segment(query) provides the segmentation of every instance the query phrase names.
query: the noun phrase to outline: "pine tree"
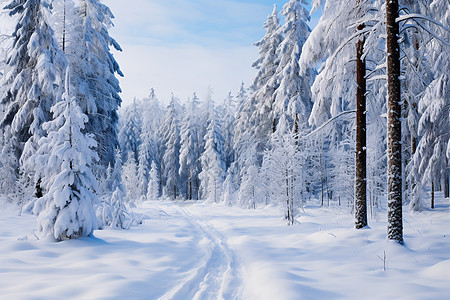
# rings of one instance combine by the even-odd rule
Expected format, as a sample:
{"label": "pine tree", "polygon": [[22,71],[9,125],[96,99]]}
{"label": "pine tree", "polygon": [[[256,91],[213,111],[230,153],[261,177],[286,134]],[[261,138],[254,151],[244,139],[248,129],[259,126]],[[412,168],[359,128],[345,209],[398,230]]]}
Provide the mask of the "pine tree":
{"label": "pine tree", "polygon": [[282,116],[276,131],[272,136],[270,150],[266,151],[264,158],[263,168],[261,172],[262,176],[266,176],[271,179],[267,184],[266,188],[268,191],[266,192],[272,199],[275,203],[279,203],[284,210],[286,219],[289,225],[294,225],[297,213],[297,209],[302,206],[301,195],[299,188],[304,185],[298,183],[302,181],[302,165],[298,150],[298,146],[296,137],[292,132],[286,119]]}
{"label": "pine tree", "polygon": [[[10,16],[15,16],[17,21],[16,27],[13,33],[12,47],[6,60],[4,83],[6,92],[0,97],[4,112],[1,122],[3,126],[10,125],[11,134],[15,136],[17,145],[12,146],[17,149],[16,155],[22,165],[26,160],[36,152],[38,140],[45,135],[41,125],[50,119],[50,108],[62,94],[63,85],[64,69],[66,65],[65,57],[59,49],[54,37],[53,31],[49,25],[47,18],[47,10],[48,4],[46,0],[35,0],[31,1],[21,0],[12,0],[5,7]],[[29,174],[34,173],[34,168],[24,170]]]}
{"label": "pine tree", "polygon": [[199,100],[194,92],[194,97],[189,102],[185,111],[185,116],[182,122],[180,132],[180,165],[179,174],[183,182],[186,182],[186,199],[191,200],[193,199],[198,200],[198,181],[199,183],[198,175],[200,172],[200,163],[199,134],[198,136],[200,126],[198,118]]}
{"label": "pine tree", "polygon": [[1,146],[3,143],[3,147],[0,146],[0,178],[2,179],[0,182],[0,195],[4,195],[8,197],[12,197],[15,193],[16,189],[16,182],[18,179],[19,175],[16,168],[17,166],[17,157],[15,152],[14,145],[17,145],[16,141],[14,136],[9,136],[11,132],[7,129],[4,133],[2,137]]}
{"label": "pine tree", "polygon": [[179,127],[179,113],[180,109],[179,101],[176,97],[172,95],[172,98],[164,118],[163,125],[161,129],[161,135],[163,138],[162,145],[163,151],[161,151],[162,157],[162,170],[161,168],[162,177],[163,195],[172,199],[176,199],[180,192],[179,171],[180,138]]}
{"label": "pine tree", "polygon": [[224,148],[224,142],[221,130],[221,125],[219,121],[215,110],[213,101],[210,101],[210,106],[211,112],[209,116],[209,123],[205,137],[205,149],[200,158],[201,162],[202,170],[199,175],[200,182],[201,198],[215,202],[219,202],[221,198],[222,185],[225,178],[225,163],[223,146]]}
{"label": "pine tree", "polygon": [[142,117],[140,109],[136,99],[134,99],[133,103],[125,109],[123,116],[123,120],[121,126],[119,134],[120,148],[122,152],[122,160],[127,161],[130,155],[135,161],[139,161],[139,148],[141,144],[142,122]]}
{"label": "pine tree", "polygon": [[245,168],[240,154],[246,152],[245,145],[251,145],[245,140],[247,136],[253,136],[253,142],[257,144],[257,166],[261,167],[263,153],[269,141],[273,128],[274,111],[273,102],[274,93],[278,85],[275,74],[279,66],[279,60],[277,51],[283,38],[280,29],[277,8],[275,4],[272,14],[269,15],[263,27],[266,31],[265,35],[261,40],[254,44],[259,50],[259,56],[252,66],[258,71],[250,88],[251,94],[240,103],[236,119],[235,132],[235,147],[238,172],[242,172],[242,168]]}
{"label": "pine tree", "polygon": [[93,206],[96,199],[97,182],[91,171],[91,167],[94,160],[98,159],[97,155],[92,149],[96,147],[96,142],[91,135],[82,133],[88,120],[87,116],[82,112],[75,99],[70,92],[69,70],[66,77],[66,86],[63,99],[52,107],[53,120],[42,124],[49,136],[40,139],[38,152],[30,159],[36,165],[39,171],[35,176],[42,179],[42,185],[45,189],[45,195],[36,202],[34,211],[38,213],[38,225],[40,231],[47,235],[52,235],[57,241],[91,235],[96,227],[96,217]]}
{"label": "pine tree", "polygon": [[316,73],[309,67],[300,76],[300,67],[299,62],[302,52],[302,48],[311,31],[306,22],[309,21],[309,14],[304,6],[308,3],[304,0],[291,0],[285,4],[281,12],[285,17],[285,23],[279,30],[284,36],[283,40],[277,50],[277,55],[279,60],[279,64],[276,74],[277,81],[279,85],[275,92],[273,108],[276,119],[280,118],[282,114],[286,113],[289,118],[288,121],[292,123],[298,114],[299,124],[306,124],[311,112],[312,106],[310,86]]}
{"label": "pine tree", "polygon": [[397,241],[403,244],[402,200],[402,152],[401,115],[402,111],[401,106],[400,69],[400,47],[398,41],[399,29],[399,25],[396,20],[398,18],[399,4],[397,0],[386,0],[386,27],[387,37],[386,41],[387,47],[387,68],[388,102],[388,145],[387,149],[388,153],[388,239]]}
{"label": "pine tree", "polygon": [[149,180],[147,192],[147,200],[156,200],[158,199],[160,194],[159,191],[159,185],[160,187],[159,178],[159,172],[156,164],[153,160],[151,166],[151,167],[149,175]]}
{"label": "pine tree", "polygon": [[127,198],[127,202],[130,207],[134,207],[139,197],[139,191],[136,187],[138,182],[137,165],[135,160],[133,156],[128,156],[127,160],[123,166],[122,177],[123,175],[123,181],[125,185]]}
{"label": "pine tree", "polygon": [[141,105],[142,107],[142,127],[140,139],[141,143],[139,147],[139,164],[138,175],[140,194],[142,195],[146,195],[149,181],[149,174],[152,162],[158,161],[159,157],[159,151],[158,153],[159,146],[157,134],[162,116],[160,105],[153,89],[152,88],[149,97],[143,100]]}
{"label": "pine tree", "polygon": [[108,184],[108,188],[110,186],[109,195],[110,194],[111,194],[119,188],[119,189],[122,193],[124,198],[126,195],[126,188],[123,182],[122,169],[122,156],[121,152],[119,148],[118,149],[117,147],[114,161],[115,161],[110,178],[109,183],[110,181],[110,185]]}
{"label": "pine tree", "polygon": [[117,134],[118,116],[117,112],[122,100],[119,95],[121,89],[116,75],[123,76],[118,64],[111,52],[111,48],[122,52],[121,46],[109,35],[108,29],[113,25],[112,20],[114,16],[109,8],[98,0],[80,0],[78,10],[78,18],[80,22],[80,39],[77,53],[77,59],[73,60],[72,67],[78,63],[78,67],[75,71],[80,74],[80,81],[76,88],[79,94],[81,103],[86,106],[81,108],[91,117],[86,127],[86,131],[95,135],[96,139],[101,146],[97,149],[100,159],[100,164],[106,168],[110,163],[114,163],[115,150],[119,144]]}

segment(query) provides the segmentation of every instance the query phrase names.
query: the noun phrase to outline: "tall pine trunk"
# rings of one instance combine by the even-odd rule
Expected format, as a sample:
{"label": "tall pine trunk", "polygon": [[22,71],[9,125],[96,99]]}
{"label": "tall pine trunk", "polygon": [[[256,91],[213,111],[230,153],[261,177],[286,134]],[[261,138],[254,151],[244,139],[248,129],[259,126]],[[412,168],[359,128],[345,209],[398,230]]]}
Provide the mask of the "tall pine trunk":
{"label": "tall pine trunk", "polygon": [[[356,103],[356,156],[355,165],[356,169],[355,176],[355,226],[357,230],[368,225],[367,218],[367,206],[366,193],[367,189],[366,182],[366,156],[367,158],[366,140],[366,63],[363,57],[365,38],[361,36],[356,45],[356,50],[357,54],[356,61],[356,80],[357,84]],[[364,24],[360,24],[357,29],[360,31],[364,29]],[[356,5],[360,4],[358,0]]]}
{"label": "tall pine trunk", "polygon": [[387,147],[388,155],[388,233],[388,239],[403,243],[402,201],[402,156],[401,152],[402,148],[401,141],[402,137],[401,132],[401,100],[400,77],[400,69],[399,34],[399,26],[397,22],[399,6],[398,0],[386,0],[386,6],[387,60],[388,107],[388,143]]}
{"label": "tall pine trunk", "polygon": [[[444,197],[446,198],[450,198],[450,190],[449,173],[449,169],[447,168],[444,172]],[[447,160],[447,164],[448,166],[448,162]]]}
{"label": "tall pine trunk", "polygon": [[431,185],[431,209],[434,209],[435,207],[435,189],[434,180],[432,180]]}

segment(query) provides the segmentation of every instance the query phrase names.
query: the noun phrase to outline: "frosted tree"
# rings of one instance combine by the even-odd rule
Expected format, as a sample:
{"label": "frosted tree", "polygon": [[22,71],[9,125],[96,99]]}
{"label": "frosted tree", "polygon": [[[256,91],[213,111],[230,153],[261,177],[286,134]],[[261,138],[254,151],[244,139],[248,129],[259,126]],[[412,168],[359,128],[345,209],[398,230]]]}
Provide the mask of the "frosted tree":
{"label": "frosted tree", "polygon": [[298,183],[302,183],[302,165],[298,150],[297,138],[292,132],[284,116],[279,120],[279,125],[271,140],[272,145],[270,150],[266,151],[264,158],[263,168],[261,173],[272,179],[267,183],[266,188],[273,201],[280,204],[284,211],[285,218],[289,225],[294,225],[297,211],[301,206],[301,191],[298,189],[304,185]]}
{"label": "frosted tree", "polygon": [[91,135],[82,133],[88,120],[87,116],[80,109],[75,98],[71,95],[69,73],[67,71],[65,92],[61,101],[57,102],[52,108],[53,120],[43,124],[43,128],[49,135],[39,140],[39,148],[36,154],[29,160],[37,166],[36,178],[42,178],[42,185],[46,191],[43,197],[36,202],[34,211],[38,213],[38,228],[44,235],[52,235],[57,241],[91,235],[96,227],[96,217],[92,203],[97,202],[95,192],[97,188],[97,182],[91,171],[92,162],[99,158],[93,150],[97,144]]}
{"label": "frosted tree", "polygon": [[[449,106],[450,93],[449,80],[449,76],[444,74],[432,82],[427,88],[424,95],[420,100],[419,105],[419,110],[422,114],[419,123],[419,133],[421,136],[416,152],[413,158],[413,166],[417,168],[413,174],[423,174],[419,179],[421,184],[432,183],[438,184],[443,183],[445,188],[445,196],[448,197],[448,172],[449,164],[446,154],[449,142],[450,123],[449,120],[450,115]],[[420,210],[420,190],[416,190],[416,194],[414,200],[411,204],[413,209]],[[421,187],[417,185],[417,189]]]}
{"label": "frosted tree", "polygon": [[179,102],[178,98],[172,95],[172,98],[167,111],[165,115],[161,129],[161,136],[163,137],[162,144],[162,160],[161,158],[162,166],[161,173],[162,177],[163,195],[172,199],[176,199],[176,198],[180,192],[179,171],[180,140],[179,123],[179,112],[181,108]]}
{"label": "frosted tree", "polygon": [[310,114],[312,106],[310,85],[313,81],[315,74],[312,68],[306,68],[301,75],[299,62],[302,52],[302,48],[311,31],[306,22],[309,21],[309,14],[304,6],[308,3],[304,0],[292,0],[285,4],[281,12],[285,17],[285,23],[279,30],[284,36],[283,40],[277,50],[277,55],[279,60],[279,64],[276,73],[276,79],[279,85],[275,92],[274,97],[273,109],[278,119],[283,113],[287,113],[292,122],[298,114],[299,124],[306,125]]}
{"label": "frosted tree", "polygon": [[136,99],[135,98],[131,106],[127,106],[123,114],[122,122],[119,134],[120,147],[122,152],[122,158],[125,162],[129,156],[132,156],[135,161],[139,161],[139,147],[141,143],[142,121],[142,117],[140,109]]}
{"label": "frosted tree", "polygon": [[250,135],[254,138],[253,142],[257,144],[257,166],[261,166],[263,153],[266,147],[273,129],[274,110],[273,109],[274,93],[279,84],[275,76],[279,63],[279,59],[277,55],[277,51],[283,38],[278,18],[277,8],[275,4],[272,14],[269,15],[263,27],[266,31],[265,35],[261,40],[254,44],[259,50],[259,56],[252,66],[258,71],[250,88],[251,94],[244,101],[240,103],[236,119],[235,132],[235,139],[234,139],[237,163],[237,167],[240,173],[244,167],[242,158],[240,154],[248,151],[242,147],[251,144],[244,140]]}
{"label": "frosted tree", "polygon": [[274,105],[274,94],[278,86],[280,81],[276,74],[280,67],[279,64],[281,60],[279,50],[283,41],[283,31],[280,27],[276,5],[274,5],[273,13],[268,18],[264,25],[264,29],[266,29],[266,33],[262,40],[254,44],[259,48],[259,58],[253,63],[253,67],[257,69],[258,71],[251,87],[252,95],[250,96],[255,103],[255,110],[251,112],[250,120],[254,125],[255,136],[257,145],[258,165],[261,166],[262,156],[269,141],[270,136],[274,129],[274,125],[273,121],[277,119],[276,112]]}
{"label": "frosted tree", "polygon": [[159,178],[159,173],[158,168],[155,162],[153,161],[151,165],[151,168],[149,174],[149,181],[147,191],[147,200],[157,200],[159,197],[159,185],[160,187]]}
{"label": "frosted tree", "polygon": [[[232,95],[230,91],[225,100],[224,106],[223,125],[224,146],[225,160],[226,171],[227,171],[235,159],[234,142],[234,135],[235,115],[237,110],[236,99]],[[244,88],[242,83],[241,89]]]}
{"label": "frosted tree", "polygon": [[[0,178],[3,178],[0,182],[0,194],[8,197],[12,197],[16,190],[16,183],[19,175],[17,171],[17,156],[14,147],[17,143],[14,136],[10,136],[10,132],[7,128],[3,134],[1,144],[3,144],[3,147],[0,146]],[[21,187],[24,189],[26,187]]]}
{"label": "frosted tree", "polygon": [[100,164],[106,168],[109,163],[114,163],[115,150],[119,144],[117,134],[118,116],[117,112],[122,100],[119,95],[121,91],[116,75],[123,76],[118,64],[111,52],[111,48],[121,52],[121,47],[109,34],[109,30],[113,25],[112,20],[114,16],[109,8],[98,0],[80,0],[78,8],[79,34],[78,48],[71,63],[75,74],[79,74],[79,81],[76,85],[83,111],[89,115],[90,119],[86,127],[87,132],[93,133],[100,146],[97,150],[100,158]]}
{"label": "frosted tree", "polygon": [[122,156],[121,152],[119,148],[116,149],[114,168],[113,166],[112,170],[111,175],[110,174],[108,187],[110,187],[109,193],[112,194],[118,188],[122,193],[125,198],[126,192],[126,188],[123,182],[122,169]]}
{"label": "frosted tree", "polygon": [[159,140],[157,136],[158,130],[159,129],[162,116],[162,111],[160,107],[160,104],[155,94],[154,89],[151,89],[150,95],[141,102],[142,109],[142,127],[140,139],[141,143],[139,147],[139,166],[138,171],[139,187],[141,195],[147,195],[147,190],[149,178],[149,172],[151,168],[151,163],[159,160]]}
{"label": "frosted tree", "polygon": [[190,200],[193,199],[197,200],[198,198],[199,181],[198,176],[201,166],[200,167],[199,131],[200,126],[198,117],[199,105],[199,100],[194,92],[194,97],[189,102],[185,111],[185,115],[182,121],[180,131],[180,165],[179,174],[181,178],[185,178],[186,185],[186,199]]}
{"label": "frosted tree", "polygon": [[[79,26],[80,24],[76,17],[77,9],[73,0],[64,0],[60,1],[52,1],[52,11],[51,26],[54,30],[55,34],[55,38],[63,52],[71,56],[76,53],[77,47],[77,42],[81,41],[79,30]],[[70,62],[73,57],[69,57],[68,59]]]}
{"label": "frosted tree", "polygon": [[238,195],[238,200],[241,207],[251,208],[255,209],[257,202],[259,186],[259,170],[257,166],[256,155],[256,145],[253,145],[246,148],[246,152],[242,153],[244,159],[244,167],[242,171],[242,179]]}
{"label": "frosted tree", "polygon": [[[54,34],[48,23],[48,2],[44,0],[27,1],[23,0],[12,0],[4,8],[18,22],[12,35],[12,47],[9,52],[6,61],[4,81],[5,91],[1,97],[1,101],[3,113],[1,122],[3,126],[10,125],[11,134],[17,138],[16,153],[22,164],[36,152],[38,140],[45,135],[42,124],[51,118],[50,108],[60,96],[63,88],[64,69],[66,65],[65,57],[58,47],[54,38]],[[34,168],[27,164],[31,168],[23,170],[30,175],[34,172]]]}
{"label": "frosted tree", "polygon": [[210,101],[211,110],[209,123],[206,134],[204,138],[205,142],[205,148],[200,158],[201,162],[202,170],[199,175],[200,182],[201,198],[215,202],[219,202],[221,199],[222,185],[225,178],[225,174],[224,143],[223,137],[221,131],[221,125],[216,114],[213,101]]}
{"label": "frosted tree", "polygon": [[139,191],[136,187],[138,183],[137,165],[136,162],[132,156],[128,156],[127,160],[123,166],[122,173],[123,181],[125,185],[127,198],[127,203],[132,207],[136,206],[136,203],[139,197]]}
{"label": "frosted tree", "polygon": [[[448,50],[450,46],[448,42],[450,39],[450,9],[445,1],[439,0],[435,0],[430,2],[428,14],[431,18],[423,17],[420,20],[414,19],[415,24],[425,28],[424,33],[430,39],[426,39],[425,45],[431,66],[431,71],[433,75],[433,80],[431,84],[427,85],[426,89],[419,99],[418,109],[421,114],[418,124],[418,129],[421,136],[417,149],[412,162],[413,167],[409,170],[414,174],[422,174],[421,178],[416,178],[423,184],[431,184],[432,188],[439,187],[443,187],[444,193],[444,197],[449,197],[449,170],[448,155],[446,156],[449,150],[449,124],[448,120],[449,112],[449,78],[447,70],[450,68],[450,55]],[[415,198],[415,202],[420,198],[421,191],[417,187]],[[433,20],[425,23],[429,26],[424,26],[424,21],[431,20],[433,17]],[[420,206],[413,202],[412,207],[418,207]]]}

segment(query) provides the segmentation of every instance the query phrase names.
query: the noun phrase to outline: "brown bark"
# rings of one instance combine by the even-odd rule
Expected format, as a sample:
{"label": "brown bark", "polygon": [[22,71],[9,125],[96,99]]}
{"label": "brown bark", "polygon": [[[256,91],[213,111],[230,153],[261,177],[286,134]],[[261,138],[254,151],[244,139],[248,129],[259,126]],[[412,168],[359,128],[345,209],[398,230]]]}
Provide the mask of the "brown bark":
{"label": "brown bark", "polygon": [[[367,218],[367,197],[366,193],[367,189],[366,172],[366,156],[367,158],[366,140],[366,63],[363,57],[365,38],[361,36],[356,45],[356,51],[357,55],[356,60],[356,80],[357,84],[356,101],[356,156],[355,165],[356,169],[355,176],[355,225],[356,229],[360,229],[368,225]],[[364,29],[364,24],[360,24],[357,29],[360,31]]]}
{"label": "brown bark", "polygon": [[435,207],[435,188],[434,181],[432,181],[431,184],[431,209],[434,209]]}
{"label": "brown bark", "polygon": [[402,147],[401,143],[402,139],[401,130],[401,99],[400,76],[400,56],[398,38],[399,40],[399,26],[397,22],[399,6],[398,0],[387,0],[386,3],[387,65],[388,103],[388,143],[387,147],[388,153],[388,231],[388,239],[403,243],[402,201]]}
{"label": "brown bark", "polygon": [[[449,171],[447,168],[444,173],[444,197],[446,198],[450,198],[450,188],[449,175]],[[447,164],[448,166],[448,161]]]}

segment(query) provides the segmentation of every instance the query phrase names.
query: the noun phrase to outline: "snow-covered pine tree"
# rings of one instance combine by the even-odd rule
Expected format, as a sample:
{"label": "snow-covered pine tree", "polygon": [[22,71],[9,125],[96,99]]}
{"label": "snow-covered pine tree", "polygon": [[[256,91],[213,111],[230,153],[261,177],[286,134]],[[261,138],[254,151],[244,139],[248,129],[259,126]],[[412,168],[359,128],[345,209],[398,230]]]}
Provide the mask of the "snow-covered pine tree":
{"label": "snow-covered pine tree", "polygon": [[241,183],[238,194],[238,201],[240,206],[242,207],[255,209],[257,205],[257,199],[260,199],[258,191],[260,190],[260,179],[259,168],[257,167],[256,144],[250,146],[245,148],[247,150],[241,154],[244,163],[244,167],[242,171],[242,176]]}
{"label": "snow-covered pine tree", "polygon": [[304,0],[291,0],[283,6],[281,14],[285,16],[285,23],[279,30],[284,36],[283,40],[277,50],[277,56],[279,60],[279,64],[276,73],[276,81],[280,84],[275,92],[274,97],[273,109],[275,113],[275,118],[278,119],[285,113],[286,113],[290,123],[298,117],[299,123],[302,127],[307,125],[307,121],[310,115],[312,107],[310,84],[314,81],[315,71],[311,68],[305,68],[301,75],[299,62],[302,52],[302,48],[311,31],[306,22],[309,21],[309,14],[305,7],[308,3]]}
{"label": "snow-covered pine tree", "polygon": [[199,135],[198,135],[200,126],[198,117],[199,105],[199,100],[194,92],[193,99],[189,101],[185,110],[184,118],[182,121],[180,131],[180,165],[179,174],[183,182],[186,182],[186,199],[191,200],[198,200],[199,194],[198,196],[199,182],[198,175],[200,172],[201,167],[200,162]]}
{"label": "snow-covered pine tree", "polygon": [[123,197],[125,197],[126,193],[126,188],[123,182],[122,169],[122,156],[121,152],[119,148],[118,149],[117,147],[114,161],[115,161],[109,181],[110,185],[108,183],[108,187],[110,186],[109,194],[111,194],[119,188],[119,190],[123,193]]}
{"label": "snow-covered pine tree", "polygon": [[64,53],[68,54],[68,59],[70,62],[73,58],[72,55],[76,53],[77,49],[77,43],[80,39],[79,30],[80,21],[76,17],[76,11],[75,2],[72,0],[64,0],[60,1],[52,1],[52,9],[51,26],[54,30],[56,39],[60,47]]}
{"label": "snow-covered pine tree", "polygon": [[[450,32],[441,25],[450,26],[450,9],[445,1],[439,0],[434,0],[423,8],[431,18],[440,23],[439,25],[430,22],[424,27],[425,31],[421,36],[425,35],[427,38],[421,44],[419,49],[425,49],[433,80],[419,96],[417,108],[420,113],[418,123],[419,142],[408,169],[409,173],[408,180],[413,183],[414,192],[410,207],[418,211],[421,207],[421,197],[424,185],[431,185],[442,186],[444,193],[444,197],[449,197],[449,158],[450,151],[449,134],[449,93],[450,85],[447,71],[450,67],[450,56],[447,44],[450,38]],[[430,31],[436,35],[433,37],[429,36]],[[421,20],[421,25],[425,21]]]}
{"label": "snow-covered pine tree", "polygon": [[44,196],[36,201],[34,212],[38,212],[38,229],[45,235],[52,235],[57,241],[91,235],[97,224],[93,204],[96,200],[97,182],[91,171],[92,162],[98,159],[98,155],[92,149],[96,147],[96,142],[91,135],[82,133],[89,118],[81,110],[76,100],[71,94],[69,71],[67,71],[64,97],[52,107],[53,119],[43,124],[43,128],[49,135],[39,140],[39,148],[36,154],[30,158],[30,163],[34,163],[37,167],[36,178],[42,178],[42,185],[45,190]]}
{"label": "snow-covered pine tree", "polygon": [[173,94],[163,121],[160,135],[162,138],[161,165],[162,189],[163,196],[175,200],[180,193],[179,170],[180,141],[179,124],[179,117],[181,109],[178,98],[176,98]]}
{"label": "snow-covered pine tree", "polygon": [[[234,139],[234,134],[235,116],[237,108],[235,96],[234,98],[230,91],[225,100],[223,110],[224,108],[223,122],[222,120],[223,126],[224,147],[225,159],[225,165],[227,171],[235,159],[235,154],[233,141]],[[241,90],[243,87],[244,83],[242,83]]]}
{"label": "snow-covered pine tree", "polygon": [[147,200],[155,200],[159,199],[159,195],[160,195],[159,191],[160,183],[160,178],[158,168],[155,162],[153,161],[152,160],[151,167],[149,174],[149,178],[147,192]]}
{"label": "snow-covered pine tree", "polygon": [[139,147],[139,162],[138,175],[140,194],[144,197],[147,193],[147,189],[149,181],[149,174],[152,162],[158,161],[159,157],[159,140],[157,136],[158,129],[159,129],[162,116],[162,113],[159,102],[155,94],[154,89],[151,89],[150,95],[142,101],[142,127],[140,139],[141,143]]}
{"label": "snow-covered pine tree", "polygon": [[215,107],[214,102],[210,100],[209,108],[210,106],[209,123],[206,134],[204,138],[205,142],[205,148],[200,158],[202,170],[199,175],[200,183],[201,198],[204,199],[215,202],[220,202],[221,200],[222,187],[225,177],[225,172],[224,143],[223,137],[221,131],[221,125]]}
{"label": "snow-covered pine tree", "polygon": [[261,173],[271,178],[266,184],[267,194],[274,198],[273,201],[280,204],[284,211],[284,215],[289,225],[293,225],[297,214],[297,210],[302,207],[301,188],[303,188],[302,179],[302,165],[298,148],[298,139],[292,131],[286,119],[283,115],[279,120],[276,132],[272,135],[271,144],[271,149],[266,151],[264,158],[263,169]]}
{"label": "snow-covered pine tree", "polygon": [[279,50],[283,39],[283,35],[278,18],[277,6],[275,4],[273,11],[265,23],[263,28],[266,29],[266,33],[262,40],[254,44],[259,48],[259,58],[251,65],[258,70],[257,74],[251,87],[252,93],[250,101],[255,103],[254,111],[251,111],[250,121],[254,127],[252,130],[257,144],[256,152],[257,158],[257,164],[259,168],[262,163],[262,158],[274,129],[273,122],[277,118],[276,114],[280,113],[275,110],[274,104],[275,90],[279,87],[280,79],[276,75],[277,71],[280,67],[279,64],[281,59]]}
{"label": "snow-covered pine tree", "polygon": [[[274,117],[273,102],[273,96],[278,84],[275,77],[276,71],[279,66],[279,59],[277,55],[277,50],[283,38],[280,29],[280,24],[278,18],[277,6],[275,4],[273,11],[268,17],[263,27],[266,31],[265,36],[259,41],[254,44],[259,50],[259,56],[252,66],[258,71],[250,88],[251,94],[240,103],[236,118],[235,133],[234,141],[237,161],[235,167],[237,168],[237,172],[242,173],[242,169],[245,168],[243,161],[245,158],[240,155],[249,150],[244,148],[246,145],[257,144],[257,167],[261,167],[263,153],[270,139],[270,136],[273,131],[273,121]],[[248,136],[252,136],[253,143],[249,143],[246,140]]]}
{"label": "snow-covered pine tree", "polygon": [[61,95],[63,88],[64,69],[66,65],[66,61],[55,40],[53,31],[48,22],[48,11],[49,3],[45,0],[35,0],[31,1],[21,0],[11,0],[4,8],[17,22],[12,37],[12,47],[9,52],[6,61],[4,81],[5,91],[1,96],[1,102],[3,113],[1,122],[3,126],[10,125],[11,134],[15,136],[17,144],[13,146],[17,151],[18,158],[21,164],[25,164],[30,167],[23,170],[28,174],[33,174],[35,168],[25,161],[36,152],[38,140],[45,135],[42,124],[51,118],[50,108]]}
{"label": "snow-covered pine tree", "polygon": [[[17,158],[14,147],[17,143],[14,136],[10,136],[9,127],[4,132],[1,137],[2,139],[0,143],[0,179],[1,177],[0,186],[0,195],[3,195],[9,198],[12,198],[16,191],[16,182],[18,179],[19,175],[17,171]],[[21,199],[18,200],[21,201]]]}
{"label": "snow-covered pine tree", "polygon": [[142,112],[139,107],[138,103],[135,98],[130,106],[126,107],[123,113],[122,122],[120,130],[119,135],[120,148],[122,153],[122,160],[127,161],[129,156],[132,156],[135,161],[139,161],[139,148],[141,143],[142,121]]}
{"label": "snow-covered pine tree", "polygon": [[446,198],[448,196],[449,164],[446,154],[449,142],[450,122],[450,84],[449,75],[444,74],[440,77],[435,79],[427,88],[424,95],[419,102],[419,111],[421,115],[419,122],[419,133],[421,137],[415,154],[412,163],[415,169],[413,174],[422,174],[418,179],[416,194],[412,203],[414,210],[420,210],[420,185],[443,184]]}
{"label": "snow-covered pine tree", "polygon": [[[83,98],[79,99],[83,104],[82,110],[89,115],[89,121],[86,125],[86,131],[95,135],[99,146],[98,151],[101,165],[106,169],[108,165],[114,163],[115,150],[119,144],[118,139],[118,110],[122,101],[119,95],[121,89],[116,75],[123,76],[118,64],[111,52],[111,47],[118,51],[122,50],[118,43],[110,36],[108,30],[113,25],[112,20],[114,16],[109,8],[99,0],[80,0],[78,8],[78,20],[80,20],[79,30],[80,34],[79,47],[76,52],[76,57],[71,63],[76,73],[80,73],[80,81],[76,87]],[[75,70],[77,63],[79,67]]]}
{"label": "snow-covered pine tree", "polygon": [[137,166],[136,162],[133,156],[129,155],[127,160],[123,166],[122,171],[123,181],[125,185],[127,198],[127,202],[131,207],[135,207],[136,203],[139,199],[139,190],[135,187],[138,185]]}

